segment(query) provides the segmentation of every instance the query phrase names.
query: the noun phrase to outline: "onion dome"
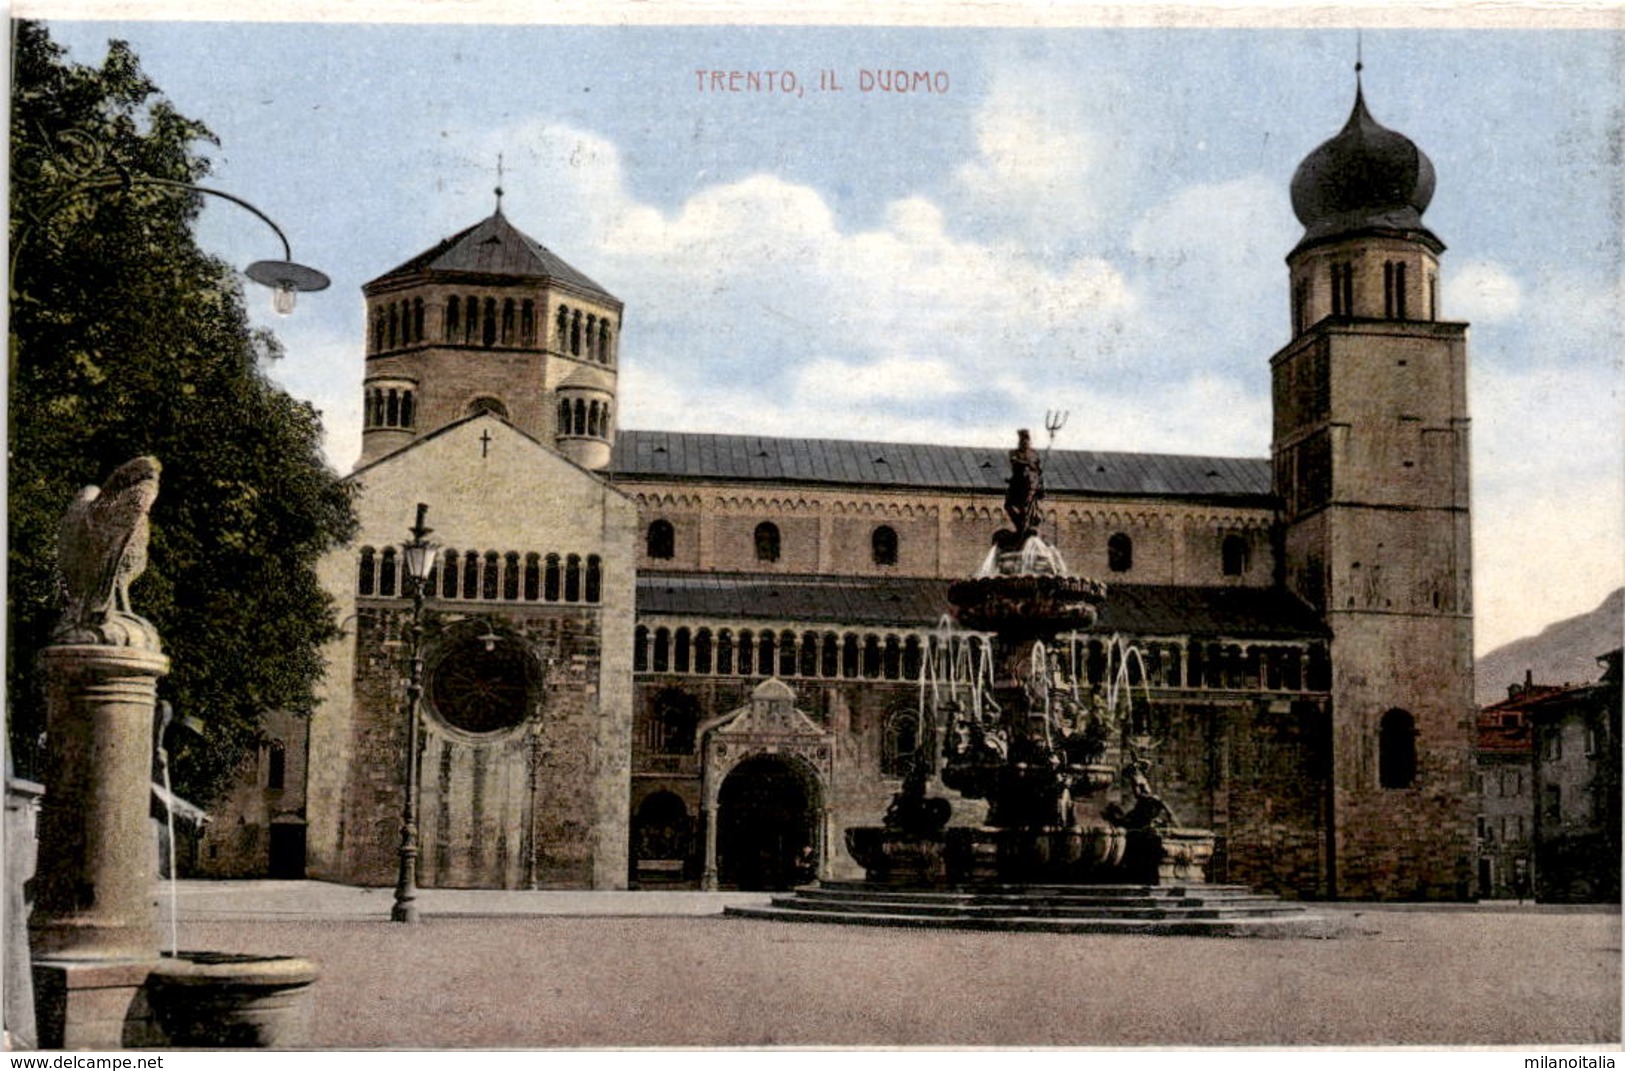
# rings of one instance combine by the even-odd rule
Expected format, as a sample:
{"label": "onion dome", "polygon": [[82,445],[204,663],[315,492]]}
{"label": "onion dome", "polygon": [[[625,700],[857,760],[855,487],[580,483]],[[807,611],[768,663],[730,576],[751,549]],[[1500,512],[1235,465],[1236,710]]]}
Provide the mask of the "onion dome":
{"label": "onion dome", "polygon": [[1435,173],[1430,160],[1409,138],[1378,123],[1369,113],[1359,88],[1348,122],[1338,134],[1315,149],[1297,167],[1290,188],[1294,212],[1307,230],[1297,249],[1357,234],[1380,234],[1415,238],[1442,252],[1443,244],[1424,225],[1421,218],[1435,190]]}

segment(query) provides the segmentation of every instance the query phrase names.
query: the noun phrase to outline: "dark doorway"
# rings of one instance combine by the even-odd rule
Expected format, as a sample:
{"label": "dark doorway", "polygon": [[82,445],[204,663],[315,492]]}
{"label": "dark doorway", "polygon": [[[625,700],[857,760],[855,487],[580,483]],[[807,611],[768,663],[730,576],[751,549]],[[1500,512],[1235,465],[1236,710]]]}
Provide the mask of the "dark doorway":
{"label": "dark doorway", "polygon": [[728,775],[721,788],[718,807],[717,876],[721,885],[742,890],[781,890],[812,880],[817,874],[817,818],[819,807],[817,788],[809,776],[784,759],[774,756],[760,756],[744,761]]}
{"label": "dark doorway", "polygon": [[269,874],[272,879],[299,880],[305,879],[306,827],[303,823],[281,822],[270,825],[269,850]]}
{"label": "dark doorway", "polygon": [[632,839],[634,858],[634,880],[640,885],[680,883],[692,876],[692,821],[683,800],[671,791],[656,791],[642,801],[633,820]]}

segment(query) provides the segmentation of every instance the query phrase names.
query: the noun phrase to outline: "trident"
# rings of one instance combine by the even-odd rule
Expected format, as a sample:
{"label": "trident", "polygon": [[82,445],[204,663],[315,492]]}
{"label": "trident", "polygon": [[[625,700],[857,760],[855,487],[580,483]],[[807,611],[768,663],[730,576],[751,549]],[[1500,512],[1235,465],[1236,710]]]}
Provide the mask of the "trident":
{"label": "trident", "polygon": [[1069,415],[1069,411],[1053,410],[1046,410],[1044,425],[1048,434],[1048,440],[1045,451],[1045,460],[1047,461],[1048,451],[1052,448],[1056,433],[1064,427]]}

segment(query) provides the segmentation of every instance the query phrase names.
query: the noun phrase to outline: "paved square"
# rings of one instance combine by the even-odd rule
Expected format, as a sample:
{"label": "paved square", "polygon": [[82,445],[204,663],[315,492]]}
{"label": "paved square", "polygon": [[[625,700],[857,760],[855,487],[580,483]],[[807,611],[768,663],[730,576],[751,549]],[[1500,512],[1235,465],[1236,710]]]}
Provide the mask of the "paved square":
{"label": "paved square", "polygon": [[415,928],[356,918],[264,921],[242,918],[183,921],[185,947],[306,955],[322,965],[312,1039],[317,1048],[416,1048],[666,1046],[947,1046],[1502,1045],[1617,1043],[1620,1038],[1620,918],[1607,910],[1341,907],[1324,909],[1347,926],[1339,939],[1242,940],[916,931],[700,917],[567,916],[431,917]]}

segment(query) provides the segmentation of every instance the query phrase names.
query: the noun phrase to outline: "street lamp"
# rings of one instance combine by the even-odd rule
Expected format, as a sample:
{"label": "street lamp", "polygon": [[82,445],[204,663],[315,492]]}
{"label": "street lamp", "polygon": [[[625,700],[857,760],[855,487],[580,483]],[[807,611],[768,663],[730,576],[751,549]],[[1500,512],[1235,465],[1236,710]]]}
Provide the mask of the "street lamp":
{"label": "street lamp", "polygon": [[72,199],[94,191],[130,189],[141,185],[217,197],[241,206],[268,225],[282,243],[283,259],[254,261],[244,270],[248,278],[273,290],[273,310],[282,316],[292,313],[298,293],[325,290],[331,281],[322,271],[292,261],[290,242],[279,226],[255,205],[231,193],[191,183],[132,172],[120,162],[109,157],[99,139],[84,130],[73,129],[57,135],[67,151],[56,156],[59,169],[75,181],[49,200],[44,209],[36,213],[23,209],[24,220],[13,243],[10,263],[11,281],[16,279],[19,253],[34,229],[51,218]]}
{"label": "street lamp", "polygon": [[421,697],[423,690],[423,621],[426,583],[435,559],[436,545],[425,538],[433,531],[425,525],[428,504],[418,503],[415,523],[410,530],[411,540],[402,545],[407,583],[411,588],[412,610],[408,634],[410,669],[406,695],[407,736],[403,779],[404,787],[399,850],[399,868],[390,919],[395,922],[412,923],[418,922],[417,893],[419,770],[419,729]]}

